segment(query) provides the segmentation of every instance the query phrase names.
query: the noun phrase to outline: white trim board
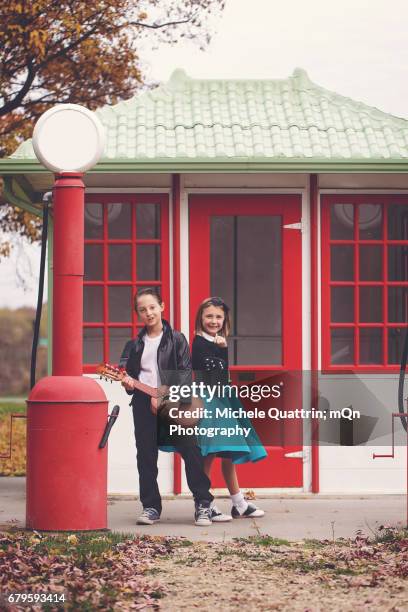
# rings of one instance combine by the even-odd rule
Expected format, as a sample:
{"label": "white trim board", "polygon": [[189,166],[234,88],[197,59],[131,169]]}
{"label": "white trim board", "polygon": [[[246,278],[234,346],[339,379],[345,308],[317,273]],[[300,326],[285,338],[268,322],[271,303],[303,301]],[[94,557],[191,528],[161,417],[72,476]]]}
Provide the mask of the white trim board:
{"label": "white trim board", "polygon": [[[302,240],[302,263],[301,267],[302,301],[301,309],[302,317],[302,368],[305,373],[310,372],[311,366],[311,257],[310,230],[310,186],[302,192],[301,212],[302,222],[302,232],[301,236]],[[304,453],[303,468],[303,491],[307,492],[311,491],[312,482],[311,445],[311,426],[312,422],[309,417],[308,419],[303,419],[303,449]],[[311,403],[311,386],[309,381],[303,375],[302,390],[302,406],[308,408]]]}
{"label": "white trim board", "polygon": [[187,340],[189,341],[189,291],[189,222],[188,199],[188,194],[184,187],[184,175],[180,175],[180,217],[179,221],[180,233],[180,294],[180,317],[181,329],[186,336]]}

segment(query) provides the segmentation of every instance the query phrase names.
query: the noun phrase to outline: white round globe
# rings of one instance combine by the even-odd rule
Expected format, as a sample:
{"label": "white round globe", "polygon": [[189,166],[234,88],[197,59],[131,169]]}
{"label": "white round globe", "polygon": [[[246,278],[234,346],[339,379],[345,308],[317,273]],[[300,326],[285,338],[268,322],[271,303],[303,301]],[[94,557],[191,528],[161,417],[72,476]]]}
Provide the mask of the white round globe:
{"label": "white round globe", "polygon": [[45,167],[54,172],[85,172],[95,165],[103,153],[105,142],[105,131],[103,125],[94,113],[81,105],[73,104],[60,104],[46,111],[39,119],[34,128],[32,141],[35,154],[38,159]]}

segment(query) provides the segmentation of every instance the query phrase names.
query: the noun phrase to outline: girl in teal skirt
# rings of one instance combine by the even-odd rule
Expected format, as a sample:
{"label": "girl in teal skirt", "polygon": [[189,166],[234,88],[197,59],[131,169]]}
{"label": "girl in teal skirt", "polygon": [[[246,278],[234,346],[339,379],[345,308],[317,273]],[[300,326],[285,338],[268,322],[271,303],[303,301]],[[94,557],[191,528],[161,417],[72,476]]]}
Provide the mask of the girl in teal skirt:
{"label": "girl in teal skirt", "polygon": [[[205,415],[199,422],[199,427],[204,428],[210,433],[213,428],[228,428],[235,431],[234,435],[216,435],[212,437],[203,434],[198,441],[204,460],[204,470],[209,477],[214,457],[220,457],[223,476],[229,491],[232,503],[231,518],[260,518],[265,512],[245,500],[239,486],[235,465],[250,462],[255,462],[265,458],[267,454],[249,419],[241,416],[237,418],[229,415],[229,409],[242,412],[243,408],[239,399],[229,388],[227,337],[230,329],[229,307],[219,297],[211,297],[203,301],[197,312],[195,328],[195,336],[192,347],[192,363],[197,381],[218,389],[211,399],[208,393],[203,396]],[[212,522],[230,520],[230,516],[224,515],[213,505],[212,510]]]}

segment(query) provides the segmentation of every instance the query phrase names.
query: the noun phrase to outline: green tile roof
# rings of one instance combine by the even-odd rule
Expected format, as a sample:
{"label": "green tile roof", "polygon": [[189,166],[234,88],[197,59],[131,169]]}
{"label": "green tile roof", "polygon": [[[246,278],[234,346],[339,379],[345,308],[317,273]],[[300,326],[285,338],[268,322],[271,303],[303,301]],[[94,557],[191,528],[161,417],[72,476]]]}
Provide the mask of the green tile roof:
{"label": "green tile roof", "polygon": [[[408,120],[395,117],[369,106],[320,87],[311,81],[304,70],[297,68],[290,78],[270,80],[203,80],[190,78],[181,70],[176,70],[168,82],[151,91],[141,93],[114,106],[105,106],[96,112],[108,131],[104,161],[120,161],[189,160],[193,163],[199,161],[224,160],[250,163],[255,159],[291,161],[296,160],[402,160],[408,158]],[[11,157],[16,160],[31,160],[34,156],[30,139],[21,145]]]}

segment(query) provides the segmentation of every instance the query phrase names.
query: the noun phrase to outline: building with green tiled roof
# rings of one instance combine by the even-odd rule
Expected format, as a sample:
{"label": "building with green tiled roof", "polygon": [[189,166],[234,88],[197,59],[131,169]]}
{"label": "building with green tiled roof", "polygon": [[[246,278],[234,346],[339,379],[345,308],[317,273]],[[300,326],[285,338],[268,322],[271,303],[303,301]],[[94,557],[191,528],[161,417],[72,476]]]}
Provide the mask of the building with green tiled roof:
{"label": "building with green tiled roof", "polygon": [[[194,319],[198,305],[208,295],[220,295],[231,307],[233,324],[229,340],[231,377],[238,384],[285,382],[287,407],[321,408],[319,444],[312,435],[317,423],[307,414],[300,420],[257,419],[256,427],[268,451],[268,459],[242,470],[240,486],[269,492],[396,493],[404,491],[403,457],[380,465],[372,459],[373,449],[390,443],[391,415],[397,408],[398,373],[407,324],[406,293],[408,282],[408,122],[314,84],[304,70],[298,69],[287,79],[201,80],[176,70],[168,82],[114,106],[106,106],[96,111],[106,130],[106,147],[102,159],[86,176],[84,309],[84,372],[92,376],[99,361],[118,363],[123,345],[141,328],[132,308],[132,296],[137,289],[151,284],[162,290],[168,318],[192,340]],[[0,160],[0,172],[4,180],[4,198],[39,215],[43,193],[52,187],[53,177],[36,159],[29,139],[9,158]],[[130,414],[124,410],[110,437],[110,492],[136,493]],[[178,459],[162,457],[161,486],[165,493],[186,491]],[[342,410],[346,405],[359,412],[361,418],[326,418],[330,411]],[[127,398],[120,387],[105,388],[110,401],[124,405]],[[316,372],[318,387],[308,385],[310,371]],[[224,487],[218,471],[212,483],[215,488]],[[397,420],[397,436],[406,436]]]}

